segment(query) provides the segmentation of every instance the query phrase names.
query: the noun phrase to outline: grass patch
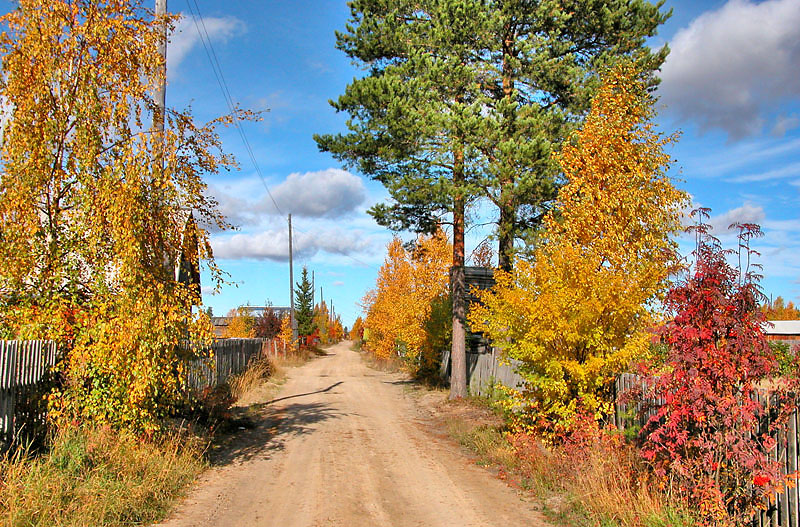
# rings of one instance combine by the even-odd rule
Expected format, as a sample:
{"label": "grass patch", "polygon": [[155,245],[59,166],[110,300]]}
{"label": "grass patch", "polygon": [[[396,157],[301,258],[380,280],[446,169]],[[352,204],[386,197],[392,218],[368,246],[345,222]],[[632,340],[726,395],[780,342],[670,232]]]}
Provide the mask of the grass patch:
{"label": "grass patch", "polygon": [[264,381],[277,385],[285,381],[287,368],[302,365],[312,357],[325,352],[314,349],[305,349],[282,357],[255,359],[244,372],[230,378],[227,383],[204,391],[195,405],[182,409],[181,427],[174,418],[174,427],[183,430],[186,422],[195,435],[180,432],[157,440],[145,441],[129,433],[108,429],[68,429],[60,431],[39,451],[20,449],[0,460],[0,527],[65,527],[146,525],[163,519],[173,504],[205,468],[209,446],[233,435],[247,420],[231,413],[231,404]]}
{"label": "grass patch", "polygon": [[696,522],[685,508],[655,486],[635,449],[620,436],[611,436],[603,432],[574,444],[550,448],[545,448],[538,439],[528,434],[510,434],[487,398],[471,397],[460,401],[450,401],[443,405],[442,421],[449,435],[479,457],[476,464],[497,467],[512,485],[534,494],[541,502],[545,513],[554,524],[584,527],[694,527]]}
{"label": "grass patch", "polygon": [[244,371],[229,378],[227,382],[229,386],[231,396],[237,400],[250,390],[263,382],[272,376],[275,370],[272,360],[265,357],[259,357],[250,362]]}
{"label": "grass patch", "polygon": [[158,441],[141,441],[131,434],[108,429],[92,430],[73,429],[60,432],[52,441],[47,453],[34,457],[21,450],[0,462],[0,526],[27,526],[123,526],[147,524],[162,519],[175,499],[180,495],[204,468],[199,440],[178,436]]}

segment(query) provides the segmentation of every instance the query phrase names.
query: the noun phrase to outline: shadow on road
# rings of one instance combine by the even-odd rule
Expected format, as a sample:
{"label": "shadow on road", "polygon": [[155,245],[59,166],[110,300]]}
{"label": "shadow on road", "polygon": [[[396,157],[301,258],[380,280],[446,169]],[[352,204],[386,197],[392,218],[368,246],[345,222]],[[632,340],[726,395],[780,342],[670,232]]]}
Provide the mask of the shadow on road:
{"label": "shadow on road", "polygon": [[311,392],[310,392],[277,398],[267,402],[256,405],[254,406],[260,407],[270,405],[277,402],[294,398],[306,396],[320,393],[324,393],[329,391],[335,387],[342,384],[343,382],[342,380],[323,389]]}
{"label": "shadow on road", "polygon": [[287,440],[293,437],[312,433],[315,429],[313,425],[331,419],[346,415],[323,403],[293,403],[279,409],[268,407],[271,402],[251,406],[249,411],[255,411],[260,414],[256,419],[256,424],[253,428],[236,432],[215,445],[209,454],[209,458],[212,465],[218,466],[244,462],[259,457],[268,457],[274,452],[283,450]]}

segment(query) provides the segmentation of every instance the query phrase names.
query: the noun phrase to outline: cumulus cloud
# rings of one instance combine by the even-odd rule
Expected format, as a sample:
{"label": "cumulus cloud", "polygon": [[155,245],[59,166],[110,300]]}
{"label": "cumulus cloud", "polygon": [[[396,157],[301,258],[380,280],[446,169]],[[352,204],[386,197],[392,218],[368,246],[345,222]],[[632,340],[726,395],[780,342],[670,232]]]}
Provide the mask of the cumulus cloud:
{"label": "cumulus cloud", "polygon": [[708,223],[713,227],[712,234],[716,236],[720,236],[729,233],[728,227],[735,223],[753,223],[762,224],[766,217],[763,207],[750,204],[744,204],[743,206],[729,210],[728,212],[709,218]]}
{"label": "cumulus cloud", "polygon": [[[800,3],[796,0],[769,0],[757,3],[746,0],[731,0],[719,9],[704,13],[678,32],[670,43],[671,52],[663,66],[660,93],[669,110],[682,119],[696,121],[702,130],[717,128],[726,131],[733,140],[759,133],[767,123],[765,115],[783,101],[800,96],[800,15]],[[772,126],[778,133],[795,122],[780,117]]]}
{"label": "cumulus cloud", "polygon": [[[194,47],[202,44],[194,19],[191,14],[182,13],[182,17],[178,21],[170,39],[167,49],[167,63],[170,72],[174,72],[183,60]],[[203,17],[202,22],[208,34],[211,41],[225,41],[245,31],[245,23],[234,17]]]}
{"label": "cumulus cloud", "polygon": [[[344,170],[330,168],[322,171],[290,174],[284,181],[271,189],[272,195],[280,210],[276,209],[272,200],[266,193],[260,183],[238,185],[231,189],[224,189],[214,185],[209,185],[209,194],[219,203],[219,209],[231,224],[237,227],[259,226],[270,217],[291,213],[295,216],[326,219],[339,219],[356,211],[366,201],[366,190],[362,179]],[[255,200],[246,199],[256,193],[262,196]]]}
{"label": "cumulus cloud", "polygon": [[[320,218],[337,218],[352,212],[366,200],[366,192],[362,179],[344,170],[330,168],[322,171],[290,174],[287,179],[272,190],[273,197],[281,209],[300,216]],[[271,202],[266,207],[270,208]]]}
{"label": "cumulus cloud", "polygon": [[[282,262],[288,260],[288,233],[286,229],[279,230],[267,230],[257,233],[244,233],[212,238],[212,244],[216,258],[239,260],[244,259],[267,260]],[[311,233],[295,232],[293,238],[293,253],[296,258],[310,258],[322,251],[330,254],[347,255],[365,250],[370,246],[370,242],[361,232],[344,232],[337,230],[326,230]]]}

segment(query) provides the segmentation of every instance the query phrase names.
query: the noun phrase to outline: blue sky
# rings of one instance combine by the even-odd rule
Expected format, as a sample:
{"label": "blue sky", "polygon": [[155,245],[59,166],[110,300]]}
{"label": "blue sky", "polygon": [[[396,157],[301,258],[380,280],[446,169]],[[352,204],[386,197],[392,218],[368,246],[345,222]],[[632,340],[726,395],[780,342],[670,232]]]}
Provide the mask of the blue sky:
{"label": "blue sky", "polygon": [[[677,1],[666,4],[675,13],[651,44],[669,43],[673,51],[664,68],[659,120],[665,132],[680,129],[683,136],[674,149],[675,175],[697,204],[712,208],[718,235],[735,220],[758,221],[767,233],[758,243],[765,274],[763,284],[767,293],[800,301],[800,218],[796,207],[800,185],[800,1],[774,0],[766,2]],[[292,211],[295,230],[295,278],[304,264],[313,269],[326,299],[330,298],[348,326],[360,311],[358,301],[373,283],[391,233],[372,222],[365,209],[387,196],[381,185],[345,171],[330,155],[319,153],[311,134],[343,131],[346,116],[336,114],[326,101],[337,97],[352,78],[362,74],[335,46],[334,31],[343,29],[350,13],[344,1],[237,1],[197,0],[232,95],[243,107],[267,111],[262,122],[245,125],[258,164],[283,214]],[[285,216],[277,214],[236,133],[225,134],[225,147],[238,156],[242,171],[209,180],[224,210],[241,229],[213,235],[219,262],[231,281],[217,295],[205,294],[205,300],[219,314],[241,303],[285,305],[288,299]],[[187,17],[174,41],[169,71],[168,104],[181,107],[191,103],[200,120],[226,112],[226,107],[193,23]],[[186,0],[170,0],[170,10],[188,13]],[[469,243],[476,246],[487,233],[472,230]]]}
{"label": "blue sky", "polygon": [[[334,31],[343,29],[350,13],[343,0],[197,0],[233,99],[251,110],[268,110],[261,122],[243,124],[254,155],[281,213],[277,213],[237,133],[231,129],[223,134],[225,148],[236,155],[242,170],[209,179],[210,189],[238,230],[231,233],[215,233],[212,238],[219,264],[229,275],[228,282],[216,295],[207,290],[203,299],[219,315],[243,303],[285,305],[288,300],[288,274],[285,213],[292,212],[295,229],[295,280],[304,264],[315,271],[316,281],[348,327],[360,311],[358,301],[373,284],[391,233],[376,225],[364,211],[387,196],[381,185],[346,171],[331,157],[318,151],[311,134],[344,131],[345,115],[337,115],[326,101],[337,97],[352,78],[362,74],[335,46]],[[800,177],[800,1],[772,0],[763,2],[667,0],[674,13],[650,44],[657,47],[668,41],[672,51],[663,69],[658,119],[664,132],[680,130],[683,136],[671,152],[676,160],[674,173],[696,204],[711,207],[718,236],[732,221],[756,221],[767,235],[756,244],[762,255],[765,293],[800,302],[800,216],[797,208]],[[191,17],[187,15],[172,38],[169,59],[168,105],[176,107],[191,105],[199,121],[207,121],[228,111]],[[188,14],[188,0],[169,0],[169,10]],[[468,252],[487,235],[476,230],[470,233]],[[725,234],[723,242],[734,242]]]}

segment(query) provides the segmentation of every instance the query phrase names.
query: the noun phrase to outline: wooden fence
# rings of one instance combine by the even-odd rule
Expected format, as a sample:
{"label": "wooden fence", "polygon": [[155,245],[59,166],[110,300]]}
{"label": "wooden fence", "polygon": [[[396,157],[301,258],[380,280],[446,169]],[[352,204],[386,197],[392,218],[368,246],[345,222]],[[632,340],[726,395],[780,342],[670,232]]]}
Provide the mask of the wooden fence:
{"label": "wooden fence", "polygon": [[[0,441],[9,444],[22,428],[32,430],[44,423],[46,416],[42,398],[47,388],[45,382],[57,358],[57,345],[51,341],[16,341],[0,340]],[[203,351],[212,358],[191,360],[187,365],[187,389],[197,391],[226,382],[230,376],[241,373],[255,355],[275,356],[281,353],[282,348],[276,341],[264,339],[228,339],[215,341],[209,349]]]}
{"label": "wooden fence", "polygon": [[[634,426],[642,427],[664,402],[663,399],[657,399],[644,403],[620,403],[619,396],[632,389],[638,390],[647,389],[649,380],[638,375],[625,373],[619,376],[614,384],[617,397],[615,412],[615,422],[619,430]],[[794,479],[792,486],[786,486],[765,504],[765,508],[753,521],[753,527],[800,527],[800,491]],[[775,438],[777,443],[770,453],[770,458],[781,465],[784,476],[797,473],[800,462],[800,412],[796,409],[790,417],[785,431],[781,432]],[[767,392],[758,392],[755,397],[764,407],[769,407],[772,403]],[[768,423],[760,423],[756,433],[760,435],[768,430]]]}
{"label": "wooden fence", "polygon": [[199,391],[211,386],[215,386],[225,383],[231,375],[235,375],[243,371],[253,357],[260,355],[266,356],[278,354],[280,348],[274,340],[236,338],[232,339],[215,340],[210,350],[212,355],[211,359],[205,358],[199,358],[192,361],[188,364],[187,379],[187,389]]}
{"label": "wooden fence", "polygon": [[0,440],[10,442],[20,425],[32,428],[43,423],[45,416],[41,399],[42,385],[56,359],[56,344],[51,341],[16,341],[0,340]]}

